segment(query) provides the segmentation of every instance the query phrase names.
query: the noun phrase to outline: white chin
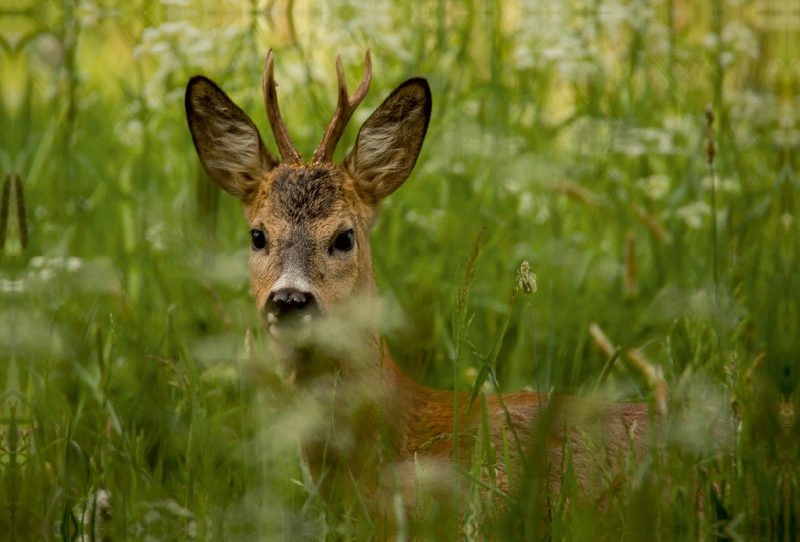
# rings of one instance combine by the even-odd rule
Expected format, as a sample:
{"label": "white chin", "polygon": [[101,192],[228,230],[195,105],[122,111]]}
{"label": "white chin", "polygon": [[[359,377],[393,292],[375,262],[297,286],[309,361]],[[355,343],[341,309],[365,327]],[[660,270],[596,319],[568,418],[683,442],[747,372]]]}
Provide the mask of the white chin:
{"label": "white chin", "polygon": [[269,323],[268,330],[272,337],[281,342],[290,343],[306,343],[310,338],[312,333],[312,329],[310,325],[311,319],[310,314],[303,317],[302,322],[298,322],[287,324],[273,323]]}

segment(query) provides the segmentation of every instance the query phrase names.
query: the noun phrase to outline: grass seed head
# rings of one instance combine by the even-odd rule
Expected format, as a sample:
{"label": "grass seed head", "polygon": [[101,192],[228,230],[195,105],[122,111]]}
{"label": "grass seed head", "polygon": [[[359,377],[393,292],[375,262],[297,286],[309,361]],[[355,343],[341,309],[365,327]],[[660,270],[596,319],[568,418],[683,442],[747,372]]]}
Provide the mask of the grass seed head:
{"label": "grass seed head", "polygon": [[570,199],[591,206],[599,206],[608,207],[608,201],[601,196],[575,183],[564,181],[554,181],[548,187],[554,192],[564,194]]}
{"label": "grass seed head", "polygon": [[615,347],[597,323],[593,322],[589,325],[589,332],[596,344],[607,357],[611,357],[614,353]]}
{"label": "grass seed head", "polygon": [[650,214],[640,205],[634,202],[632,205],[633,210],[636,215],[648,229],[651,235],[663,244],[672,244],[672,236],[661,224],[657,218]]}
{"label": "grass seed head", "polygon": [[527,295],[537,292],[537,278],[535,274],[530,272],[530,267],[529,263],[526,259],[520,266],[517,272],[517,290],[522,290]]}
{"label": "grass seed head", "polygon": [[656,406],[661,414],[664,415],[668,413],[668,400],[669,396],[668,387],[661,366],[654,363],[648,359],[639,348],[634,348],[627,351],[627,356],[634,366],[645,379],[648,385],[653,391],[654,398]]}

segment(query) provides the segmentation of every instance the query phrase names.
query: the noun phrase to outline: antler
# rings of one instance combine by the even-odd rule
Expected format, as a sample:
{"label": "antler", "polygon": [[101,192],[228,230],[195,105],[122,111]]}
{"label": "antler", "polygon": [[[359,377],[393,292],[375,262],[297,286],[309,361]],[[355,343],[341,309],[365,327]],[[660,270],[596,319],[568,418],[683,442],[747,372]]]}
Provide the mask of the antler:
{"label": "antler", "polygon": [[371,80],[371,59],[369,50],[366,51],[364,76],[352,98],[348,99],[348,94],[346,81],[340,55],[337,55],[336,63],[338,82],[338,102],[333,117],[325,133],[319,146],[313,156],[313,163],[322,163],[332,161],[334,151],[352,114],[367,94]]}
{"label": "antler", "polygon": [[297,163],[302,163],[301,157],[288,133],[286,126],[282,118],[279,108],[276,90],[276,84],[274,80],[274,59],[271,47],[266,58],[264,74],[262,80],[266,112],[281,156],[284,163],[288,164]]}

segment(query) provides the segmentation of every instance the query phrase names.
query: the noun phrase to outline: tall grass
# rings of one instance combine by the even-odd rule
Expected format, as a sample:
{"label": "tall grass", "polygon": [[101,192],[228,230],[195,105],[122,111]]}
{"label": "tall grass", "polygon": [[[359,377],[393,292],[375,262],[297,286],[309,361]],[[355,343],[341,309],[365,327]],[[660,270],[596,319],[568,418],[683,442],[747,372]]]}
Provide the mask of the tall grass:
{"label": "tall grass", "polygon": [[[257,321],[247,276],[248,233],[236,203],[213,186],[194,154],[182,107],[185,83],[195,72],[211,76],[251,115],[274,151],[258,85],[265,52],[274,46],[282,112],[300,152],[310,157],[334,108],[334,57],[341,52],[349,79],[356,80],[365,48],[371,49],[376,68],[371,91],[341,141],[337,159],[353,144],[360,123],[398,83],[413,75],[426,76],[433,87],[434,113],[421,158],[407,184],[387,201],[371,241],[376,279],[391,312],[384,334],[406,375],[433,387],[474,393],[472,409],[485,409],[482,391],[538,390],[652,402],[656,392],[626,354],[634,348],[669,386],[669,413],[649,457],[631,457],[604,472],[607,491],[603,513],[580,505],[568,441],[563,465],[548,465],[542,453],[526,459],[507,492],[497,487],[491,464],[510,464],[516,436],[506,433],[502,451],[477,437],[471,456],[455,520],[436,501],[423,499],[408,537],[438,539],[439,520],[460,538],[642,539],[736,537],[796,538],[799,527],[797,412],[777,402],[797,402],[798,313],[798,72],[799,31],[790,4],[746,2],[509,2],[214,2],[186,8],[179,3],[114,5],[66,0],[41,12],[20,10],[3,29],[0,164],[4,178],[0,262],[0,531],[17,540],[63,539],[236,540],[384,537],[355,503],[326,503],[300,458],[293,434],[304,416],[284,387]],[[538,276],[538,292],[509,306],[509,294],[523,259]],[[712,103],[717,153],[711,174],[705,161],[705,104]],[[564,473],[557,497],[542,480],[549,468]],[[611,353],[598,347],[588,326],[595,321],[613,346]],[[471,242],[485,226],[478,260],[469,257]],[[728,429],[719,449],[708,435],[718,425]],[[536,436],[544,447],[548,421]]]}

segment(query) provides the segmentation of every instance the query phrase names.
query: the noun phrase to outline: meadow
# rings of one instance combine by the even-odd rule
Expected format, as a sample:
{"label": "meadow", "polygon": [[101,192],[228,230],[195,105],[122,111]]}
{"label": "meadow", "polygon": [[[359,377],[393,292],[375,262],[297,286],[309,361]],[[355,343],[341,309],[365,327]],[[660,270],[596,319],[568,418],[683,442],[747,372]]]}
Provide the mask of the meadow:
{"label": "meadow", "polygon": [[[374,269],[384,308],[382,326],[393,354],[407,376],[434,388],[492,392],[525,389],[668,405],[663,436],[650,454],[607,474],[607,506],[601,513],[571,501],[577,488],[566,464],[563,490],[550,507],[538,473],[525,473],[504,501],[482,489],[481,461],[476,462],[456,518],[442,519],[431,504],[414,532],[397,532],[397,539],[440,540],[442,523],[453,540],[551,540],[796,539],[800,536],[800,448],[795,409],[777,404],[799,402],[800,308],[800,182],[800,9],[791,0],[538,0],[314,1],[168,0],[34,2],[14,0],[0,9],[0,172],[4,179],[0,225],[0,531],[2,540],[382,540],[385,534],[361,512],[363,503],[325,503],[300,458],[294,428],[300,419],[259,326],[246,270],[250,238],[238,203],[215,186],[199,164],[186,123],[183,93],[192,74],[209,75],[253,118],[270,150],[277,152],[262,104],[261,77],[266,51],[272,46],[282,113],[301,155],[312,155],[335,107],[335,55],[341,54],[351,88],[360,77],[366,48],[375,64],[372,86],[336,151],[338,161],[354,143],[358,127],[391,90],[410,76],[427,77],[433,91],[433,114],[422,154],[408,182],[387,200],[372,238]],[[518,271],[525,260],[536,277],[536,292],[516,291]],[[713,423],[730,429],[721,449],[709,443]],[[473,244],[480,252],[468,266]]]}

